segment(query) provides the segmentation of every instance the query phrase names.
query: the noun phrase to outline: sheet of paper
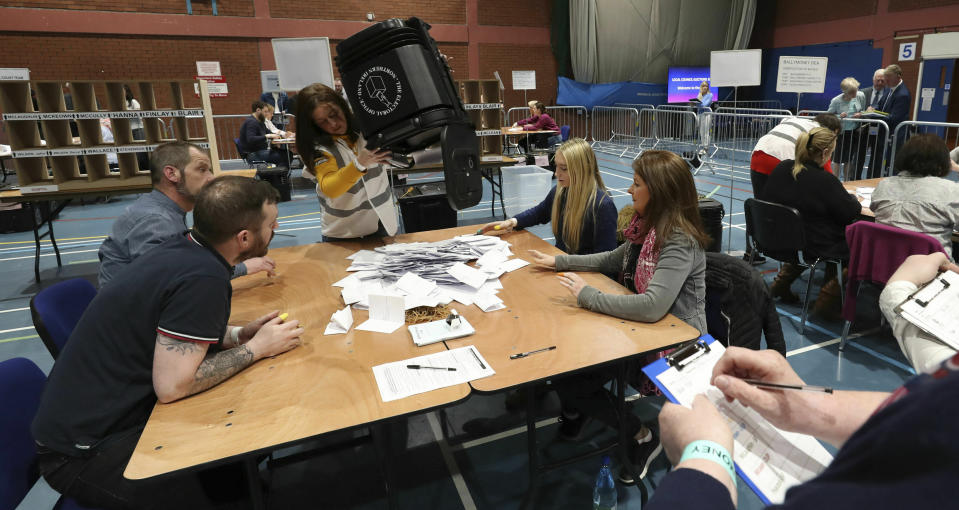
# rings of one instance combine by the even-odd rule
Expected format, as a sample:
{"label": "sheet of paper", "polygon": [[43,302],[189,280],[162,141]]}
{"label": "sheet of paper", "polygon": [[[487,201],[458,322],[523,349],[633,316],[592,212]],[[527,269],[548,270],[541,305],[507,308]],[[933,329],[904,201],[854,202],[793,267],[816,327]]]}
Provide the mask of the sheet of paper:
{"label": "sheet of paper", "polygon": [[447,272],[459,281],[477,289],[483,286],[487,279],[487,275],[485,273],[461,263],[456,263],[447,270]]}
{"label": "sheet of paper", "polygon": [[345,288],[346,287],[356,287],[360,285],[360,279],[353,273],[332,284],[332,286]]}
{"label": "sheet of paper", "polygon": [[347,333],[352,326],[354,321],[351,309],[348,305],[346,307],[332,314],[331,319],[325,330],[324,335],[341,334]]}
{"label": "sheet of paper", "polygon": [[349,286],[343,288],[341,292],[342,297],[344,301],[344,304],[349,305],[358,302],[362,300],[366,297],[366,293],[362,290],[361,286]]}
{"label": "sheet of paper", "polygon": [[913,297],[902,304],[900,313],[904,318],[924,331],[933,335],[954,348],[959,349],[959,317],[955,312],[955,304],[959,299],[959,274],[949,271],[942,273],[935,279],[917,292]]}
{"label": "sheet of paper", "polygon": [[369,302],[369,312],[370,318],[355,328],[359,330],[370,331],[384,333],[391,333],[405,324],[405,318],[404,297],[392,295],[378,295],[374,294],[368,296]]}
{"label": "sheet of paper", "polygon": [[487,294],[479,293],[474,298],[474,304],[485,312],[489,312],[505,308],[505,306],[500,298],[494,294]]}
{"label": "sheet of paper", "polygon": [[[371,368],[383,401],[388,402],[437,389],[451,386],[494,375],[494,371],[475,347],[471,345],[455,349],[442,351],[432,354],[375,366]],[[409,369],[408,365],[455,368],[455,371],[428,369]]]}
{"label": "sheet of paper", "polygon": [[489,250],[477,260],[477,266],[485,269],[487,267],[495,267],[506,261],[508,257],[500,250]]}
{"label": "sheet of paper", "polygon": [[436,289],[436,283],[425,279],[413,273],[408,272],[396,282],[396,287],[407,294],[413,296],[427,296]]}
{"label": "sheet of paper", "polygon": [[507,272],[511,272],[526,266],[529,265],[529,262],[519,258],[515,258],[507,261],[499,266]]}
{"label": "sheet of paper", "polygon": [[816,439],[810,436],[783,431],[775,427],[753,410],[743,406],[738,402],[728,403],[719,390],[710,384],[713,367],[725,350],[719,342],[712,342],[710,351],[678,371],[673,366],[656,377],[678,400],[682,405],[689,407],[696,395],[702,393],[717,406],[733,433],[735,445],[733,455],[737,466],[772,503],[782,503],[787,489],[812,478],[822,471],[832,460],[832,456]]}

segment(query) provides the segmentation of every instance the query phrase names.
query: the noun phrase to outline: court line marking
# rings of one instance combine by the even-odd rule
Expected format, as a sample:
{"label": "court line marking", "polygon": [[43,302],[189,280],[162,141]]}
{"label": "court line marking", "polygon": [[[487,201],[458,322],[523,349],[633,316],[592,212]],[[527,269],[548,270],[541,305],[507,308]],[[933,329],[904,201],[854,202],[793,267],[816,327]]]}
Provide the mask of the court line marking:
{"label": "court line marking", "polygon": [[29,307],[24,307],[20,308],[16,308],[7,310],[0,310],[0,313],[6,313],[29,310]]}
{"label": "court line marking", "polygon": [[[490,443],[502,439],[525,433],[527,427],[523,425],[518,427],[470,441],[465,442],[451,447],[454,451],[460,451]],[[553,417],[535,422],[536,429],[558,423],[558,417]]]}
{"label": "court line marking", "polygon": [[29,336],[13,337],[15,338],[4,339],[0,340],[0,344],[23,340],[27,339],[38,338],[40,337],[37,335],[27,335]]}
{"label": "court line marking", "polygon": [[436,443],[440,450],[447,468],[450,474],[450,478],[454,485],[465,510],[476,510],[476,505],[469,491],[468,487],[456,462],[449,445],[443,435],[435,412],[426,413],[426,417],[433,434]]}
{"label": "court line marking", "polygon": [[[97,252],[99,249],[92,249],[90,250],[78,250],[70,252],[61,252],[61,256],[63,256],[81,253]],[[28,256],[12,257],[4,258],[0,258],[0,261],[5,261],[27,259],[33,259],[35,255],[30,255]],[[41,253],[39,257],[46,257],[53,256],[56,254],[51,252],[52,253]]]}
{"label": "court line marking", "polygon": [[0,334],[3,334],[13,332],[21,331],[30,330],[34,329],[34,326],[28,326],[26,327],[22,327],[3,330],[0,330]]}

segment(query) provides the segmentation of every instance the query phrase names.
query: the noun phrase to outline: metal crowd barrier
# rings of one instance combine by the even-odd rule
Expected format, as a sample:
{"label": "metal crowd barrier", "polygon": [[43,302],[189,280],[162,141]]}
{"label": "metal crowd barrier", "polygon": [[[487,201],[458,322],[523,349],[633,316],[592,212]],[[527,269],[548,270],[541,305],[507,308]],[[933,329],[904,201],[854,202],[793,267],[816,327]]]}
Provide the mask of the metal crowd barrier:
{"label": "metal crowd barrier", "polygon": [[789,115],[761,115],[745,113],[731,113],[705,112],[702,116],[702,123],[706,125],[707,133],[703,147],[702,165],[694,172],[697,173],[705,167],[715,174],[717,169],[728,168],[729,176],[734,181],[751,182],[749,175],[749,166],[752,153],[758,140]]}
{"label": "metal crowd barrier", "polygon": [[654,110],[643,110],[647,113],[653,112],[653,144],[649,147],[644,147],[643,150],[651,149],[671,151],[680,155],[688,161],[693,161],[702,145],[700,130],[700,117],[693,111],[686,111],[675,109],[662,109],[658,108]]}
{"label": "metal crowd barrier", "polygon": [[730,100],[728,101],[715,101],[719,107],[726,108],[743,108],[752,109],[779,110],[784,109],[780,100],[746,100],[734,101]]}
{"label": "metal crowd barrier", "polygon": [[883,159],[888,155],[889,129],[885,121],[878,119],[847,118],[842,120],[843,127],[837,139],[836,148],[833,155],[833,167],[834,173],[841,181],[880,177],[888,165],[888,160]]}
{"label": "metal crowd barrier", "polygon": [[799,111],[796,116],[803,117],[813,117],[819,114],[824,113],[829,113],[825,110],[810,110],[804,109]]}
{"label": "metal crowd barrier", "polygon": [[591,128],[592,146],[595,151],[607,153],[623,157],[634,157],[641,152],[637,131],[639,124],[639,112],[634,108],[595,106],[591,112]]}
{"label": "metal crowd barrier", "polygon": [[790,116],[793,114],[788,110],[784,109],[766,108],[752,108],[730,107],[720,107],[715,110],[718,113],[732,113],[758,115],[783,115]]}
{"label": "metal crowd barrier", "polygon": [[893,168],[896,154],[902,147],[909,137],[916,134],[931,133],[943,138],[946,143],[947,147],[955,147],[959,142],[959,123],[930,122],[922,121],[903,121],[896,127],[893,138],[890,140],[891,150],[888,167],[885,175],[892,175],[897,170]]}
{"label": "metal crowd barrier", "polygon": [[[213,115],[214,127],[214,135],[216,140],[220,161],[238,161],[242,159],[237,151],[235,139],[239,137],[240,127],[251,114],[232,114],[228,115]],[[282,115],[276,114],[273,121],[280,129],[289,130],[295,122],[295,116],[291,114],[282,114],[285,124],[279,123]],[[190,133],[202,132],[205,128],[203,118],[187,118],[188,128]]]}

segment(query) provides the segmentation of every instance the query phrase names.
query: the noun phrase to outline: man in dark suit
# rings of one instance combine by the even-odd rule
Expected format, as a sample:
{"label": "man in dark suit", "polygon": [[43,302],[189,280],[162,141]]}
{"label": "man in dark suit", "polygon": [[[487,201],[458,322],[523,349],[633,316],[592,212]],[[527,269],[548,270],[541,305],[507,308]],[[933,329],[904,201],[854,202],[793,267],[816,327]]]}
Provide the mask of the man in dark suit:
{"label": "man in dark suit", "polygon": [[[887,155],[891,150],[891,146],[901,147],[907,137],[905,129],[896,134],[896,128],[899,124],[907,119],[911,104],[911,95],[906,86],[902,81],[902,71],[899,65],[893,64],[884,69],[885,92],[880,99],[880,110],[888,114],[886,122],[889,126],[890,136],[890,147],[887,151]],[[898,169],[894,169],[893,174],[898,173]]]}
{"label": "man in dark suit", "polygon": [[[856,179],[860,178],[865,161],[867,147],[871,148],[872,160],[866,178],[879,178],[882,170],[882,155],[879,151],[881,147],[880,136],[888,137],[888,133],[882,132],[873,124],[864,124],[858,128],[861,133],[856,137],[861,141],[857,148],[857,155],[854,162],[855,166],[855,171],[854,175]],[[881,68],[875,71],[872,79],[873,86],[862,89],[865,99],[866,110],[852,115],[857,119],[878,109],[880,98],[885,88],[884,74],[885,70]]]}

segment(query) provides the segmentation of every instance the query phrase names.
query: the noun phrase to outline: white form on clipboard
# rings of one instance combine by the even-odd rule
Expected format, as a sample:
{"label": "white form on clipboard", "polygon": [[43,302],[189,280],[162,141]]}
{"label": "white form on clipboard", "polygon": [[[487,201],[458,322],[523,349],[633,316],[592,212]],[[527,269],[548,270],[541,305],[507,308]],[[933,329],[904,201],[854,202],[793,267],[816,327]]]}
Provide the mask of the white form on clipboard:
{"label": "white form on clipboard", "polygon": [[927,333],[934,336],[955,349],[959,350],[959,314],[957,308],[959,301],[959,274],[952,271],[945,271],[922,287],[913,294],[895,310],[905,319]]}
{"label": "white form on clipboard", "polygon": [[[695,343],[642,369],[672,402],[689,407],[697,394],[704,394],[717,407],[731,429],[734,440],[733,455],[737,473],[766,504],[782,503],[789,488],[815,477],[832,461],[832,455],[812,436],[784,431],[775,427],[755,411],[736,402],[728,403],[719,389],[710,384],[713,368],[725,351],[724,347],[706,334]],[[694,352],[683,359],[683,351],[688,349]]]}

